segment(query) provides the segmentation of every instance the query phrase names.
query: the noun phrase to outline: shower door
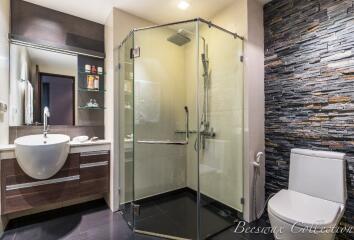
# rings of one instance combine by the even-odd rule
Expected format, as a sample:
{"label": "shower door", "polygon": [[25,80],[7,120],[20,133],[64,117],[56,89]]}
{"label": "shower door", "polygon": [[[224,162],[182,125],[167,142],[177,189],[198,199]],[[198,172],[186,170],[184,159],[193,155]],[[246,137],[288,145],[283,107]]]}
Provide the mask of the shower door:
{"label": "shower door", "polygon": [[[244,115],[243,76],[243,40],[229,33],[203,22],[199,22],[199,35],[205,42],[205,48],[200,40],[199,51],[199,75],[198,95],[199,99],[200,133],[199,159],[198,166],[187,165],[191,175],[198,172],[200,196],[200,230],[201,238],[209,234],[216,235],[231,225],[235,220],[242,219],[243,205],[243,138],[244,134],[243,119]],[[217,218],[211,223],[215,227],[215,231],[210,231],[211,216],[207,215],[209,209],[223,218]]]}
{"label": "shower door", "polygon": [[242,41],[231,34],[199,20],[185,22],[135,30],[125,40],[119,48],[121,103],[121,122],[120,131],[124,137],[121,141],[120,174],[120,205],[126,220],[133,230],[138,233],[173,239],[205,239],[216,235],[233,225],[238,216],[243,210],[243,173],[242,169],[243,153],[243,88]]}
{"label": "shower door", "polygon": [[[196,21],[186,23],[137,31],[134,34],[134,117],[134,190],[135,200],[134,204],[136,211],[134,224],[135,232],[170,238],[176,238],[197,239],[197,192],[187,189],[187,155],[192,154],[197,159],[198,151],[188,151],[190,146],[194,146],[197,134],[197,74],[196,70],[197,60]],[[175,33],[182,29],[187,33],[183,37]],[[190,67],[191,71],[186,71],[186,67]]]}

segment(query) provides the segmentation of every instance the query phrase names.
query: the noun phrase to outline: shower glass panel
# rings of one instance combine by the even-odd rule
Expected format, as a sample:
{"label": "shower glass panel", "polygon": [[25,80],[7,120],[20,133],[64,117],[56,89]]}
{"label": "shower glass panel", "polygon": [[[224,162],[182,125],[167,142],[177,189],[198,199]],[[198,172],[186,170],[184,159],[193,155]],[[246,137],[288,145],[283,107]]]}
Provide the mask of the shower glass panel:
{"label": "shower glass panel", "polygon": [[119,49],[118,53],[119,63],[120,95],[119,94],[120,100],[120,132],[125,134],[123,135],[121,141],[119,171],[119,177],[120,189],[119,193],[120,203],[120,208],[123,212],[123,215],[131,228],[134,222],[132,208],[132,202],[134,198],[134,146],[133,142],[134,122],[134,68],[134,62],[131,56],[131,50],[133,47],[133,39],[134,35],[130,34],[125,40]]}
{"label": "shower glass panel", "polygon": [[233,225],[235,220],[242,214],[243,182],[242,160],[243,154],[243,66],[241,61],[242,49],[242,40],[216,26],[198,19],[184,22],[134,30],[125,40],[119,49],[121,96],[121,131],[125,134],[121,145],[120,170],[120,207],[128,224],[138,233],[174,239],[204,239],[214,236]]}
{"label": "shower glass panel", "polygon": [[[187,150],[190,140],[186,133],[186,127],[197,130],[196,103],[197,76],[191,72],[186,72],[185,68],[190,64],[191,69],[196,69],[196,64],[197,43],[194,39],[196,38],[196,21],[187,23],[136,31],[134,35],[134,44],[137,55],[134,59],[135,105],[134,134],[135,138],[134,153],[134,164],[135,204],[139,206],[141,212],[135,216],[135,230],[144,233],[156,233],[165,237],[169,236],[192,239],[197,239],[197,194],[193,191],[188,191],[186,181],[186,168]],[[192,155],[197,159],[197,152],[193,151]],[[184,30],[184,35],[177,33]],[[191,139],[195,137],[195,132]]]}
{"label": "shower glass panel", "polygon": [[200,214],[200,233],[207,232],[210,219],[202,213],[204,209],[216,212],[224,218],[213,223],[221,229],[238,217],[239,213],[243,212],[243,108],[243,64],[241,59],[243,52],[243,41],[230,34],[208,25],[203,22],[199,22],[199,33],[201,40],[199,46],[199,83],[198,87],[199,105],[200,140],[199,151],[199,161],[192,159],[187,166],[188,172],[195,180],[197,172],[195,163],[199,162]]}

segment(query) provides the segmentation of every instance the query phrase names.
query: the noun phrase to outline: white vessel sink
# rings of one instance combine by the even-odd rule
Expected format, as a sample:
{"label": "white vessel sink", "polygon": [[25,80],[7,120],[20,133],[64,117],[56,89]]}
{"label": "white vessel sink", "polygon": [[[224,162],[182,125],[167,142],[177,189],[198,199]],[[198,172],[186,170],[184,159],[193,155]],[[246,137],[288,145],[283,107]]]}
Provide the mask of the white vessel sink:
{"label": "white vessel sink", "polygon": [[42,133],[38,135],[31,135],[18,138],[15,141],[15,152],[18,163],[23,171],[28,175],[33,178],[38,179],[47,179],[53,176],[61,169],[65,162],[67,158],[69,151],[70,147],[69,145],[70,137],[66,135],[58,134],[48,134],[46,139]]}

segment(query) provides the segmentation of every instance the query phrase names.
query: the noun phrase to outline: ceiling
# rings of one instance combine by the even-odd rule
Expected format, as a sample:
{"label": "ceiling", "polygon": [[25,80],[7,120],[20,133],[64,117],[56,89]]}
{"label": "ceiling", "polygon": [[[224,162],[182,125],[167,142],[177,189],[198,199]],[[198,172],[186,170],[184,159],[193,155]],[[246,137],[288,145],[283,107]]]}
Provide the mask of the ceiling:
{"label": "ceiling", "polygon": [[[59,0],[26,0],[26,1],[76,16],[103,24],[104,24],[113,7],[116,7],[130,13],[155,23],[159,24],[200,17],[208,19],[224,8],[238,0],[184,0],[190,2],[190,7],[186,10],[180,10],[177,6],[180,0]],[[258,0],[263,3],[270,1],[268,0]]]}

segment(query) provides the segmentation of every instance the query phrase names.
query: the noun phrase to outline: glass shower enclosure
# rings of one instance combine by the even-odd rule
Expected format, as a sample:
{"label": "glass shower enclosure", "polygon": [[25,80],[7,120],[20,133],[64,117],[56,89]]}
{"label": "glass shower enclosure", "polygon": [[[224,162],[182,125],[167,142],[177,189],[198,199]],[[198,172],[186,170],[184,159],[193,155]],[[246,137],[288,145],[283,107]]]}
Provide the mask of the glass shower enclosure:
{"label": "glass shower enclosure", "polygon": [[203,239],[213,237],[232,226],[235,220],[242,218],[243,206],[243,74],[243,38],[201,18],[192,20],[132,30],[119,47],[120,115],[121,155],[119,167],[120,207],[129,226],[137,233],[172,239]]}

